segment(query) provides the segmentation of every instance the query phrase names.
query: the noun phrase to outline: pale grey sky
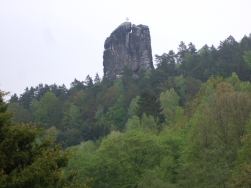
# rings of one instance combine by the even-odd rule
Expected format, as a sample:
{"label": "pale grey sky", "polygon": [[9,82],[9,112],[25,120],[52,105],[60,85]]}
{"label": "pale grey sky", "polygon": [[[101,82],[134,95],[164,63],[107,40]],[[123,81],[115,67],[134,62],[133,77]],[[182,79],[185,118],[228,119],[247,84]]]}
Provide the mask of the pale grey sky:
{"label": "pale grey sky", "polygon": [[187,44],[192,41],[198,50],[205,44],[218,46],[221,40],[226,39],[230,34],[238,41],[245,35],[251,34],[251,25],[250,23],[251,13],[250,9],[251,5],[251,0],[156,0],[152,1],[140,0],[60,0],[45,0],[41,1],[35,0],[0,0],[0,63],[1,67],[0,78],[0,90],[7,91],[19,94],[23,93],[26,87],[36,86],[40,83],[47,84],[55,84],[60,85],[65,84],[68,89],[74,78],[83,81],[88,74],[94,78],[97,72],[103,77],[103,57],[104,41],[116,27],[125,21],[128,16],[130,22],[137,25],[142,24],[149,26],[151,35],[153,56],[156,54],[161,54],[170,50],[176,51],[181,40]]}

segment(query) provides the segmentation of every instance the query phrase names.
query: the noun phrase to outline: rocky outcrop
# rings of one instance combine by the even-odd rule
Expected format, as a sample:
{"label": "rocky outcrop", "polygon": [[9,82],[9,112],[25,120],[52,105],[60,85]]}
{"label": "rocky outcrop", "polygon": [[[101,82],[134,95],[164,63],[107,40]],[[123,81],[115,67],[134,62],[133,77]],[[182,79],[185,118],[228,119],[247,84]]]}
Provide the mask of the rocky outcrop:
{"label": "rocky outcrop", "polygon": [[129,22],[124,22],[113,31],[110,36],[105,41],[104,48],[105,48],[103,56],[104,75],[110,78],[120,77],[125,66],[127,66],[134,71],[134,76],[137,77],[138,73],[141,69],[150,70],[154,69],[153,64],[152,58],[151,41],[149,27],[144,25],[133,25]]}

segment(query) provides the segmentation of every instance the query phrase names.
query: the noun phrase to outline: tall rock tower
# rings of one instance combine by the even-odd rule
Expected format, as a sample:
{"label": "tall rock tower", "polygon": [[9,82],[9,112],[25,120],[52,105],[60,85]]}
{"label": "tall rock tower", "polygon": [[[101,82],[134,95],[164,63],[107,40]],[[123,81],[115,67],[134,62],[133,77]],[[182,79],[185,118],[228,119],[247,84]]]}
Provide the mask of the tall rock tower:
{"label": "tall rock tower", "polygon": [[139,25],[137,26],[133,24],[132,27],[130,22],[124,22],[113,31],[110,36],[105,41],[104,48],[105,48],[103,56],[104,75],[110,78],[120,77],[125,66],[127,66],[133,70],[136,77],[141,69],[150,70],[154,69],[153,64],[152,58],[151,39],[150,34],[149,27],[144,25]]}

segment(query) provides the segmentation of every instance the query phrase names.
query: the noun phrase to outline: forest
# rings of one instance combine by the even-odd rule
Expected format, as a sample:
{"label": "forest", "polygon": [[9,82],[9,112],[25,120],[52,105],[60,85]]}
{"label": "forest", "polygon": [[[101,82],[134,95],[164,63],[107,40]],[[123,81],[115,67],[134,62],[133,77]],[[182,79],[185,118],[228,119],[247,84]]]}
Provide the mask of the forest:
{"label": "forest", "polygon": [[1,90],[0,101],[0,187],[71,187],[118,188],[125,187],[152,188],[205,187],[210,188],[251,187],[251,181],[251,74],[251,34],[237,41],[231,36],[220,42],[218,47],[206,45],[198,51],[193,43],[186,45],[183,41],[179,44],[177,54],[172,50],[161,55],[155,55],[156,68],[152,71],[141,71],[137,78],[133,78],[133,72],[129,67],[124,67],[123,74],[120,78],[113,80],[106,77],[101,78],[97,73],[94,79],[88,75],[84,81],[74,79],[69,90],[64,86],[41,84],[37,86],[28,88],[19,96],[13,94],[8,102],[3,102],[3,97],[6,93]]}

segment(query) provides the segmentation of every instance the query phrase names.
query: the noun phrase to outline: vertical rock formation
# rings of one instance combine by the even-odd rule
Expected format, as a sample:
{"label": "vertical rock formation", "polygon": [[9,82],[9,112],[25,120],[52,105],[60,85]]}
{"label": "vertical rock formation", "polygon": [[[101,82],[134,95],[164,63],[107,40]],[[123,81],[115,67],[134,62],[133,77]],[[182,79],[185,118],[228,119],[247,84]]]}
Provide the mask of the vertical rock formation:
{"label": "vertical rock formation", "polygon": [[110,36],[105,41],[104,48],[105,48],[103,56],[104,75],[110,78],[115,78],[121,76],[123,70],[126,65],[134,71],[134,76],[137,76],[138,72],[142,69],[146,70],[150,70],[154,69],[153,64],[152,58],[151,41],[149,27],[144,25],[139,25],[137,26],[133,24],[132,27],[130,22],[124,22],[113,31]]}

